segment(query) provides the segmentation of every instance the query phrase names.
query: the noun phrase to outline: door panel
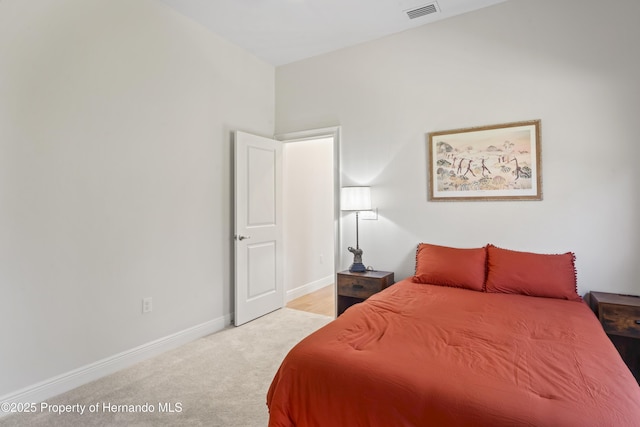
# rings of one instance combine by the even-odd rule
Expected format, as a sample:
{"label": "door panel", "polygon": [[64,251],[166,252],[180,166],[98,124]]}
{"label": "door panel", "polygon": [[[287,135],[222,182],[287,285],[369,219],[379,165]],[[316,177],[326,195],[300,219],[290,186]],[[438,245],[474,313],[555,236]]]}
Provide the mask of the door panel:
{"label": "door panel", "polygon": [[267,295],[269,293],[277,292],[277,285],[275,281],[276,273],[276,267],[274,261],[276,258],[276,242],[266,242],[256,245],[248,245],[247,249],[247,253],[249,268],[248,267],[249,274],[247,290],[247,301]]}
{"label": "door panel", "polygon": [[234,323],[237,326],[282,307],[284,303],[282,241],[282,142],[238,131],[235,134],[235,303]]}
{"label": "door panel", "polygon": [[275,193],[276,180],[275,165],[276,167],[275,151],[271,149],[263,149],[252,146],[247,148],[248,160],[248,187],[251,192],[251,197],[248,198],[248,215],[247,224],[250,227],[263,226],[275,226],[276,218]]}

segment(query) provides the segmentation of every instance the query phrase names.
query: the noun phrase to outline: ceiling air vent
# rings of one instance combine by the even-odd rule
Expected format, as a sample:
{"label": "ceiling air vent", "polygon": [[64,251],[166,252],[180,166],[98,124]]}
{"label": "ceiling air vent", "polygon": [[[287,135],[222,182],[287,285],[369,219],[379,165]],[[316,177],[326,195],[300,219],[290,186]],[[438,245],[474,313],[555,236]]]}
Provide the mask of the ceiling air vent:
{"label": "ceiling air vent", "polygon": [[427,15],[438,12],[435,2],[431,4],[425,5],[417,8],[406,11],[407,14],[410,19],[413,19]]}

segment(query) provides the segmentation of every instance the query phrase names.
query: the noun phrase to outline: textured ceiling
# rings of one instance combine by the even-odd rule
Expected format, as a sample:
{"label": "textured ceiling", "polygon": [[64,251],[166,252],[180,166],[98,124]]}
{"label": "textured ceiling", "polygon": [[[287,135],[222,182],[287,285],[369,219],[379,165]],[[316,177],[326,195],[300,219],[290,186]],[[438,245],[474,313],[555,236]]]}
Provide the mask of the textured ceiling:
{"label": "textured ceiling", "polygon": [[[438,0],[434,1],[408,0],[158,0],[186,16],[198,22],[225,39],[247,50],[263,60],[277,66],[368,41],[502,2],[508,0]],[[410,19],[407,12],[424,6],[429,14]]]}

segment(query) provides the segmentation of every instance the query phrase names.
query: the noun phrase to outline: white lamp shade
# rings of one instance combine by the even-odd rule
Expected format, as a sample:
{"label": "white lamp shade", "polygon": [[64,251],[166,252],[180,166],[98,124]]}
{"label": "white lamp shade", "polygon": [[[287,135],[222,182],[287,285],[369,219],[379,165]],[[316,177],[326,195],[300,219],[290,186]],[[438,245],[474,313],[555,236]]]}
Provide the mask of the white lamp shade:
{"label": "white lamp shade", "polygon": [[356,186],[351,187],[343,187],[341,190],[341,211],[362,211],[371,210],[371,202],[370,187]]}

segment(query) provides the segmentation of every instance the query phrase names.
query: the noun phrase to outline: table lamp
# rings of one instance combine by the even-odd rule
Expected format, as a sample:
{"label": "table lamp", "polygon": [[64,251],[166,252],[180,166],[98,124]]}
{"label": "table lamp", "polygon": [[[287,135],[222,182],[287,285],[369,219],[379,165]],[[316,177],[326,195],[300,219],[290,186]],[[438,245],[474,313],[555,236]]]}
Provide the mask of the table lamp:
{"label": "table lamp", "polygon": [[371,204],[370,187],[366,186],[350,186],[341,188],[341,211],[356,211],[356,248],[348,247],[348,250],[354,254],[354,260],[352,265],[350,266],[349,271],[354,272],[362,272],[366,271],[366,268],[362,262],[362,251],[359,246],[359,212],[364,211],[371,210]]}

